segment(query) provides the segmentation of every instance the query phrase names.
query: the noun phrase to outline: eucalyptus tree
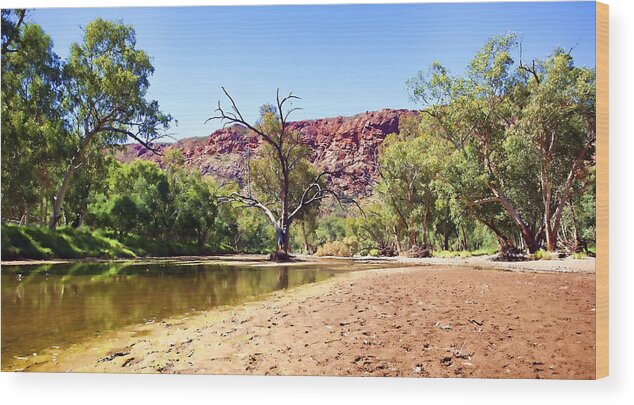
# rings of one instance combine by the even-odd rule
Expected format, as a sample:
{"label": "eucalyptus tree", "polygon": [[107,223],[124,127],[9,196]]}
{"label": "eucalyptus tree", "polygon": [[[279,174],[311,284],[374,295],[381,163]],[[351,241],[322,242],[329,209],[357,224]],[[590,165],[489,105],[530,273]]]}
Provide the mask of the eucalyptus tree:
{"label": "eucalyptus tree", "polygon": [[584,174],[586,166],[592,165],[591,158],[595,142],[594,123],[594,70],[574,66],[571,54],[557,50],[544,61],[534,61],[528,66],[515,62],[510,54],[518,48],[517,37],[513,34],[491,38],[471,62],[464,77],[452,77],[440,63],[434,63],[427,74],[422,73],[408,82],[412,99],[425,105],[423,111],[430,119],[430,128],[448,148],[447,158],[450,162],[446,175],[458,198],[468,207],[493,205],[504,211],[519,232],[526,247],[531,253],[540,248],[545,234],[546,246],[550,251],[556,249],[556,239],[562,211],[572,194],[574,181]]}
{"label": "eucalyptus tree", "polygon": [[1,9],[1,54],[4,58],[5,54],[16,52],[20,49],[16,46],[20,41],[21,31],[25,22],[25,18],[27,13],[27,9]]}
{"label": "eucalyptus tree", "polygon": [[522,93],[526,100],[517,124],[517,130],[512,133],[522,150],[524,142],[536,157],[539,164],[538,174],[543,210],[543,220],[538,231],[544,233],[547,250],[554,251],[557,247],[557,240],[564,210],[575,193],[575,182],[584,183],[589,180],[587,174],[594,164],[594,152],[596,137],[596,129],[595,102],[596,98],[595,73],[593,69],[575,67],[572,56],[559,48],[547,60],[533,62],[531,67],[520,66]]}
{"label": "eucalyptus tree", "polygon": [[429,153],[432,149],[428,148],[428,136],[421,134],[411,139],[402,140],[394,134],[390,134],[385,140],[380,151],[378,169],[380,176],[380,180],[375,189],[384,202],[387,209],[391,211],[400,221],[406,233],[410,249],[418,244],[419,225],[422,245],[426,247],[429,243],[429,231],[431,227],[435,210],[437,196],[434,190],[433,185],[440,169],[438,156],[433,153]]}
{"label": "eucalyptus tree", "polygon": [[396,223],[396,218],[388,213],[382,201],[375,199],[366,201],[363,208],[366,215],[357,219],[358,225],[358,232],[360,241],[370,241],[380,256],[392,256],[401,254],[400,237]]}
{"label": "eucalyptus tree", "polygon": [[82,165],[87,153],[100,153],[102,148],[118,144],[130,137],[155,152],[150,143],[162,136],[172,121],[172,117],[161,112],[157,101],[147,99],[146,94],[150,84],[149,80],[154,71],[149,55],[142,50],[136,48],[136,34],[131,26],[104,20],[99,18],[85,26],[83,43],[72,44],[69,58],[64,67],[65,108],[75,150],[66,169],[53,202],[53,210],[48,227],[55,230],[60,216],[60,210],[74,174]]}
{"label": "eucalyptus tree", "polygon": [[17,22],[15,13],[10,10],[2,10],[2,66],[1,81],[2,135],[1,139],[2,161],[2,210],[4,218],[21,218],[26,222],[36,208],[38,203],[43,204],[53,182],[59,174],[61,166],[61,158],[67,151],[65,145],[66,129],[61,113],[61,64],[58,56],[54,53],[52,40],[38,25],[23,23],[24,13],[17,10]]}
{"label": "eucalyptus tree", "polygon": [[210,178],[203,177],[199,172],[181,168],[175,168],[169,176],[173,223],[173,228],[176,234],[185,240],[191,237],[193,233],[199,247],[204,247],[213,231],[218,212],[215,195],[218,188]]}
{"label": "eucalyptus tree", "polygon": [[289,260],[289,233],[294,220],[299,219],[303,212],[313,205],[329,197],[333,198],[342,204],[352,200],[330,185],[330,178],[345,175],[345,171],[353,162],[344,163],[339,166],[317,171],[310,161],[311,151],[302,141],[300,133],[289,128],[288,117],[299,108],[292,106],[292,102],[300,98],[291,93],[281,99],[278,90],[275,104],[262,106],[260,120],[254,124],[247,122],[233,99],[223,87],[223,91],[231,105],[230,110],[225,110],[218,101],[217,115],[207,120],[218,119],[226,124],[237,124],[245,127],[258,137],[262,145],[257,152],[259,156],[247,168],[249,175],[246,189],[242,192],[233,192],[223,200],[237,203],[239,207],[259,209],[275,229],[277,243],[276,250],[272,257],[277,260]]}
{"label": "eucalyptus tree", "polygon": [[300,229],[302,249],[305,254],[314,254],[315,248],[311,242],[314,238],[318,225],[317,221],[319,216],[320,206],[317,202],[300,213],[295,220],[296,227]]}

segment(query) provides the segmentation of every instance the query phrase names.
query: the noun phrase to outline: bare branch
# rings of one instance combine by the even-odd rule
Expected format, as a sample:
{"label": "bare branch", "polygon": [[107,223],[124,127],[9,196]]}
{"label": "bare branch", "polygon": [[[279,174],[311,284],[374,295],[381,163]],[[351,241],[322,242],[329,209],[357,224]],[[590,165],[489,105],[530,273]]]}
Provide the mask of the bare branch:
{"label": "bare branch", "polygon": [[155,138],[150,141],[146,141],[142,139],[136,134],[126,130],[118,128],[110,127],[101,127],[98,132],[114,132],[124,134],[131,138],[135,140],[150,151],[155,154],[161,156],[163,155],[161,151],[151,145],[151,142],[161,138],[159,137]]}
{"label": "bare branch", "polygon": [[20,28],[24,21],[26,14],[26,10],[15,10],[19,15],[18,21],[17,21],[12,34],[8,37],[6,42],[2,45],[1,54],[11,53],[18,52],[18,49],[8,49],[11,45],[20,34]]}
{"label": "bare branch", "polygon": [[229,196],[225,197],[221,197],[219,200],[220,203],[227,202],[238,202],[243,204],[247,207],[257,208],[263,211],[274,225],[277,226],[277,221],[270,209],[256,199],[252,197],[240,195],[239,193],[233,191]]}
{"label": "bare branch", "polygon": [[535,79],[538,85],[540,84],[540,79],[537,73],[536,67],[535,64],[535,60],[532,61],[532,67],[527,67],[523,65],[522,58],[522,44],[520,41],[519,48],[520,56],[519,61],[519,65],[518,69],[523,70],[531,74]]}
{"label": "bare branch", "polygon": [[[345,171],[349,167],[356,163],[356,161],[352,161],[335,170],[325,170],[319,173],[305,189],[296,208],[290,213],[289,218],[291,220],[299,214],[304,208],[317,201],[324,199],[329,196],[333,196],[343,209],[342,202],[352,202],[363,212],[358,202],[351,198],[339,195],[333,190],[327,187],[322,187],[320,180],[327,176],[337,176]],[[315,191],[311,196],[310,193],[313,189]]]}
{"label": "bare branch", "polygon": [[204,122],[206,123],[212,120],[228,121],[229,122],[243,125],[264,139],[268,143],[272,145],[276,149],[280,150],[280,144],[274,141],[270,136],[247,122],[242,115],[235,102],[224,87],[222,87],[223,92],[230,101],[233,112],[226,112],[222,109],[220,101],[218,103],[218,108],[214,111],[220,114],[209,118]]}
{"label": "bare branch", "polygon": [[484,198],[476,200],[470,203],[469,205],[475,206],[478,205],[482,205],[490,203],[500,202],[500,199],[497,197],[487,197],[489,198]]}

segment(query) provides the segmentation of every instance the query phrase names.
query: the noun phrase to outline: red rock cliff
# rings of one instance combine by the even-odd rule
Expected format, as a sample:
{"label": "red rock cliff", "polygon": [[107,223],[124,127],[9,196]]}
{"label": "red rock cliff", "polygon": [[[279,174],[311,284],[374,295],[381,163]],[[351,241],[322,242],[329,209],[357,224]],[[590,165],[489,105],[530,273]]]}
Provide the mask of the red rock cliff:
{"label": "red rock cliff", "polygon": [[[344,191],[359,193],[367,192],[377,174],[372,164],[377,149],[388,134],[398,132],[400,120],[404,117],[415,117],[416,111],[385,109],[378,111],[362,113],[351,117],[338,117],[299,121],[289,123],[289,129],[299,131],[302,141],[313,149],[312,160],[319,169],[335,169],[349,163],[355,162],[345,170],[353,175],[333,181]],[[187,138],[172,144],[161,144],[158,148],[164,151],[174,147],[180,149],[185,157],[185,165],[199,169],[204,174],[212,175],[223,180],[242,180],[246,152],[249,146],[255,152],[260,140],[242,126],[234,125],[214,132],[209,137]],[[161,163],[162,157],[152,153],[139,144],[128,144],[117,156],[120,161],[127,162],[137,159],[153,160]]]}

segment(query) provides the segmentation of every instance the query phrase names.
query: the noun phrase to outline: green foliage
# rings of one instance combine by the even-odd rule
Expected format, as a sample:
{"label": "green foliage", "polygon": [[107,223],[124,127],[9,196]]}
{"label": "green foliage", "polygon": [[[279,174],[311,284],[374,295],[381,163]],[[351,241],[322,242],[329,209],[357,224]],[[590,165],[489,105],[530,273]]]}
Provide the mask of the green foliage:
{"label": "green foliage", "polygon": [[368,251],[368,256],[377,257],[380,255],[380,251],[377,249],[373,248]]}
{"label": "green foliage", "polygon": [[[38,217],[38,205],[49,195],[61,172],[61,164],[70,151],[66,142],[67,134],[61,107],[62,103],[60,61],[58,57],[53,51],[53,42],[38,25],[30,24],[14,25],[8,32],[3,29],[9,25],[10,11],[2,10],[3,31],[2,76],[1,82],[2,128],[1,147],[2,159],[2,214],[4,218],[31,220]],[[5,53],[4,47],[9,35],[15,37],[10,47],[17,51]]]}
{"label": "green foliage", "polygon": [[229,253],[233,250],[226,245],[206,245],[201,247],[196,243],[179,242],[171,239],[153,239],[136,235],[130,235],[120,238],[115,234],[104,232],[100,230],[92,231],[86,228],[73,229],[66,227],[62,227],[53,232],[49,228],[2,225],[2,260],[35,259],[39,260],[52,259],[107,258],[127,258],[147,256],[155,256],[159,257],[170,256]]}
{"label": "green foliage", "polygon": [[380,202],[374,201],[375,202],[368,201],[363,207],[364,214],[355,218],[346,219],[347,225],[346,235],[350,236],[354,236],[358,242],[358,246],[357,253],[362,256],[367,255],[373,256],[372,251],[376,252],[376,256],[383,255],[393,255],[395,250],[393,246],[395,237],[394,233],[395,227],[394,217],[388,212]]}
{"label": "green foliage", "polygon": [[124,236],[132,230],[136,223],[139,216],[140,216],[139,209],[134,201],[128,196],[116,195],[111,201],[111,206],[108,215],[111,219],[113,223],[113,227],[118,230],[120,235]]}
{"label": "green foliage", "polygon": [[149,55],[145,52],[136,48],[136,34],[131,26],[97,18],[85,27],[83,42],[71,44],[70,56],[64,67],[65,86],[68,108],[73,127],[80,128],[84,131],[80,138],[85,139],[97,130],[100,135],[99,142],[110,144],[126,139],[129,134],[148,140],[156,138],[162,129],[168,128],[172,118],[161,112],[157,101],[145,99],[150,84],[149,79],[154,72]]}
{"label": "green foliage", "polygon": [[211,179],[203,178],[199,173],[173,166],[164,171],[156,163],[145,161],[136,161],[130,164],[120,164],[113,161],[106,178],[107,186],[103,192],[95,194],[89,206],[87,224],[106,228],[117,231],[121,237],[131,232],[160,240],[170,237],[182,242],[196,242],[201,248],[212,238],[215,244],[223,243],[222,237],[223,227],[221,223],[216,226],[218,210],[215,194],[217,187]]}
{"label": "green foliage", "polygon": [[326,243],[338,240],[342,240],[347,235],[346,226],[347,219],[337,215],[328,215],[321,218],[318,222],[317,228],[315,231],[315,237],[317,245],[322,245]]}
{"label": "green foliage", "polygon": [[[75,174],[86,162],[87,156],[95,152],[100,153],[104,147],[112,147],[129,138],[137,141],[151,148],[149,144],[163,135],[163,131],[168,128],[173,118],[161,111],[157,100],[147,100],[146,96],[149,86],[149,77],[155,72],[149,57],[144,51],[136,49],[136,38],[133,27],[97,18],[85,27],[83,42],[72,44],[69,57],[63,66],[64,112],[65,119],[72,131],[68,142],[73,146],[73,152],[53,202],[53,209],[49,225],[52,230],[57,226],[64,201]],[[156,227],[157,223],[148,225]]]}
{"label": "green foliage", "polygon": [[[44,224],[52,209],[54,221],[80,228],[62,227],[57,234],[38,227],[2,226],[2,258],[43,258],[110,257],[212,253],[230,250],[261,254],[277,244],[278,253],[292,251],[338,256],[367,255],[393,255],[424,244],[432,245],[436,257],[464,257],[490,253],[498,246],[513,245],[530,249],[538,259],[547,260],[558,247],[585,254],[595,243],[596,197],[594,157],[595,71],[575,65],[571,55],[558,49],[546,58],[526,65],[514,58],[519,40],[512,34],[491,38],[473,58],[463,76],[453,76],[439,62],[407,82],[412,100],[424,106],[420,117],[401,119],[399,133],[386,136],[378,155],[379,180],[372,195],[361,200],[363,215],[324,204],[326,196],[340,195],[329,187],[335,171],[319,175],[310,160],[310,149],[302,143],[299,133],[286,127],[285,118],[294,108],[281,112],[284,101],[262,107],[259,121],[249,128],[257,132],[264,144],[249,156],[245,184],[220,187],[211,179],[184,168],[185,158],[177,148],[167,148],[161,166],[148,160],[120,165],[110,153],[129,138],[145,143],[159,138],[170,125],[173,118],[160,110],[158,102],[147,98],[153,68],[149,54],[137,48],[135,29],[128,25],[97,19],[85,27],[83,41],[72,45],[68,59],[63,61],[53,52],[52,39],[38,26],[24,21],[23,10],[2,10],[2,220]],[[235,204],[218,204],[219,194]]]}
{"label": "green foliage", "polygon": [[275,244],[275,234],[268,221],[258,212],[251,210],[243,210],[237,217],[237,227],[234,239],[235,239],[234,245],[237,251],[249,253],[260,253],[269,251],[271,246]]}
{"label": "green foliage", "polygon": [[544,250],[540,249],[534,253],[534,256],[535,260],[551,260],[555,258],[555,256],[551,252]]}
{"label": "green foliage", "polygon": [[217,207],[213,189],[215,186],[211,180],[205,179],[197,173],[182,171],[180,173],[172,176],[171,187],[171,191],[173,195],[174,224],[173,229],[179,237],[185,239],[193,233],[196,235],[197,243],[202,246],[207,240],[216,220],[217,212]]}
{"label": "green foliage", "polygon": [[2,260],[27,259],[51,259],[56,258],[65,259],[89,257],[109,258],[124,257],[132,257],[136,256],[134,252],[116,240],[108,238],[85,229],[60,228],[59,231],[51,231],[46,228],[38,227],[19,227],[2,225]]}
{"label": "green foliage", "polygon": [[463,250],[441,250],[433,252],[433,257],[446,258],[452,258],[459,257],[463,258],[477,256],[492,255],[499,251],[495,248],[491,248],[489,249],[480,249],[471,251]]}
{"label": "green foliage", "polygon": [[[550,251],[556,248],[563,209],[574,194],[574,181],[585,182],[582,176],[576,178],[569,173],[585,173],[593,163],[588,159],[594,148],[595,75],[593,70],[574,66],[572,56],[558,49],[544,61],[536,60],[529,67],[516,63],[511,56],[517,49],[517,35],[511,34],[492,38],[473,58],[464,77],[453,77],[438,62],[428,71],[408,81],[412,99],[424,105],[426,118],[422,125],[435,136],[429,146],[444,148],[443,187],[470,215],[489,227],[504,244],[512,243],[515,235],[520,234],[524,245],[533,252],[545,241]],[[546,235],[546,241],[540,239],[542,234]]]}
{"label": "green foliage", "polygon": [[19,50],[20,42],[20,34],[26,15],[26,9],[1,9],[1,32],[2,56]]}
{"label": "green foliage", "polygon": [[331,256],[346,257],[350,257],[354,254],[349,245],[341,241],[336,241],[332,242],[327,242],[323,245],[318,248],[315,254],[317,256]]}
{"label": "green foliage", "polygon": [[[436,216],[436,203],[438,196],[434,186],[440,167],[439,157],[428,146],[431,137],[423,133],[410,130],[415,137],[411,139],[402,140],[399,136],[393,135],[388,136],[382,146],[379,160],[381,177],[381,181],[375,188],[388,212],[406,234],[409,247],[429,243],[429,231]],[[419,223],[422,228],[422,233],[420,241],[417,236],[417,227]]]}

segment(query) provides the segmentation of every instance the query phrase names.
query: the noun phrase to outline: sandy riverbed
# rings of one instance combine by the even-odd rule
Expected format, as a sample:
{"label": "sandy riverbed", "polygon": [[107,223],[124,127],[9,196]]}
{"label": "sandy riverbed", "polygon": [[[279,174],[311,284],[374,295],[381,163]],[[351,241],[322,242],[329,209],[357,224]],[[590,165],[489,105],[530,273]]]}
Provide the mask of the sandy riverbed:
{"label": "sandy riverbed", "polygon": [[324,282],[279,292],[254,302],[187,315],[150,324],[130,326],[69,348],[55,349],[34,359],[24,360],[23,366],[29,371],[307,375],[547,378],[583,379],[594,377],[595,333],[595,277],[591,272],[571,273],[513,272],[441,265],[396,268],[344,274]]}

